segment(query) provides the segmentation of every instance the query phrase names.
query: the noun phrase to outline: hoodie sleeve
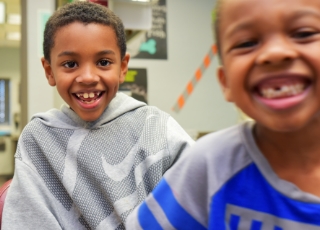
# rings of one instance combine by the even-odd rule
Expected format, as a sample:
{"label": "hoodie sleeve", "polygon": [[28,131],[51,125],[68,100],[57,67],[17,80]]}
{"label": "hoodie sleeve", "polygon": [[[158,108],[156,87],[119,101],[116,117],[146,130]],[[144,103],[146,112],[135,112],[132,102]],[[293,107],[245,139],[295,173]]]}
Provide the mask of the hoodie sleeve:
{"label": "hoodie sleeve", "polygon": [[53,199],[51,194],[36,171],[35,171],[19,159],[16,158],[15,163],[15,172],[14,177],[8,191],[5,202],[2,223],[2,230],[41,229],[54,230],[62,228],[58,222],[57,214],[52,210],[56,210],[49,201]]}
{"label": "hoodie sleeve", "polygon": [[169,169],[157,186],[140,205],[136,207],[126,220],[126,229],[133,230],[173,230],[177,229],[190,230],[203,230],[207,229],[206,225],[207,213],[207,191],[206,180],[207,176],[206,159],[193,151],[192,155],[190,151],[195,148],[193,147],[186,150],[174,166]]}
{"label": "hoodie sleeve", "polygon": [[191,138],[189,134],[187,134],[185,130],[178,124],[176,120],[175,120],[171,117],[169,117],[167,125],[167,140],[170,157],[171,165],[175,163],[176,161],[180,156],[183,151],[189,147],[194,144],[195,141]]}

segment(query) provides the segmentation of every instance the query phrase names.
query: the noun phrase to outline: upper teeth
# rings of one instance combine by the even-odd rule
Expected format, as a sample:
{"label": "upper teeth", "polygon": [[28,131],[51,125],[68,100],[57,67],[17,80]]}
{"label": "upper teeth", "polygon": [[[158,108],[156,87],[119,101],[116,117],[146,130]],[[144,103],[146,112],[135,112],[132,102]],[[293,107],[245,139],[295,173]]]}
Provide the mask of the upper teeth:
{"label": "upper teeth", "polygon": [[262,96],[269,99],[286,96],[291,96],[296,95],[302,92],[304,88],[304,85],[299,83],[299,84],[292,85],[286,86],[288,85],[284,85],[279,88],[265,88],[261,90],[261,92]]}
{"label": "upper teeth", "polygon": [[91,92],[89,93],[82,93],[84,94],[80,93],[77,93],[78,98],[79,97],[82,97],[86,99],[89,98],[94,98],[95,94],[98,96],[100,95],[100,92],[95,93]]}

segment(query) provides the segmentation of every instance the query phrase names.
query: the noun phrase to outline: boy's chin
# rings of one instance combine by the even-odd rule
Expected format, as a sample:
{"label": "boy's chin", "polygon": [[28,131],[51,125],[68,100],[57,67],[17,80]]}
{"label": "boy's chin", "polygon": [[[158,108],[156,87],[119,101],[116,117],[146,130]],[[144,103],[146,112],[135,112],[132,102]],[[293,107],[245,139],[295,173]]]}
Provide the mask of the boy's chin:
{"label": "boy's chin", "polygon": [[104,111],[99,111],[89,112],[77,111],[70,107],[70,109],[74,111],[83,121],[90,122],[97,121],[95,120],[99,119],[103,112]]}
{"label": "boy's chin", "polygon": [[275,133],[281,133],[285,134],[292,133],[292,134],[297,133],[297,134],[306,129],[312,128],[313,127],[315,122],[310,121],[306,119],[303,119],[299,117],[291,116],[293,117],[288,117],[284,120],[285,119],[271,119],[267,121],[257,121],[257,125],[261,127],[262,129],[266,129]]}

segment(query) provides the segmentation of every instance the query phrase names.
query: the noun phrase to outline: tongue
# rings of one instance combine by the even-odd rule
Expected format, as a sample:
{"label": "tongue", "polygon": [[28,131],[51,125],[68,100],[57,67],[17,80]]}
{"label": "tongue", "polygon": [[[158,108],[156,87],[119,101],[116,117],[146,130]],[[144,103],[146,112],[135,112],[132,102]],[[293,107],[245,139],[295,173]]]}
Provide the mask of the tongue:
{"label": "tongue", "polygon": [[99,96],[95,94],[94,97],[89,97],[89,95],[86,99],[83,95],[79,97],[80,100],[85,101],[89,101],[96,100],[98,97]]}

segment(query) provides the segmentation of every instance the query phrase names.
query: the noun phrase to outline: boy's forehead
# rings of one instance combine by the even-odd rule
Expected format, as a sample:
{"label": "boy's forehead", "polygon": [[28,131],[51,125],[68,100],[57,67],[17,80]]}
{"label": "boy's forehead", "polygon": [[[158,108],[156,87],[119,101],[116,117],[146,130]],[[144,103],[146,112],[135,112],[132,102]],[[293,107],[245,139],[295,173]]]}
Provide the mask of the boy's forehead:
{"label": "boy's forehead", "polygon": [[[76,21],[78,20],[74,21],[73,21],[59,27],[55,32],[54,36],[54,40],[56,39],[57,35],[61,33],[62,31],[65,32],[70,32],[70,28],[72,28],[72,30],[80,30],[80,32],[83,28],[90,27],[93,25],[99,27],[99,30],[101,30],[108,33],[108,37],[109,36],[110,36],[109,34],[115,34],[115,32],[112,26],[107,25],[100,23],[93,22],[87,23],[80,21]],[[106,30],[103,29],[105,28]]]}
{"label": "boy's forehead", "polygon": [[[320,1],[318,0],[222,0],[219,2],[220,10],[224,12],[220,12],[220,16],[223,17],[228,16],[226,17],[231,17],[235,14],[227,14],[228,11],[235,11],[232,13],[237,13],[241,14],[244,13],[250,15],[255,13],[255,9],[258,9],[262,10],[268,7],[273,8],[281,6],[288,6],[292,7],[296,6],[297,7],[306,6],[318,8],[319,11],[320,9]],[[287,10],[290,8],[286,8]]]}
{"label": "boy's forehead", "polygon": [[56,32],[54,38],[54,45],[51,50],[51,55],[54,51],[56,55],[60,55],[60,53],[65,53],[69,54],[77,52],[79,53],[85,50],[89,50],[93,52],[100,52],[100,53],[104,50],[112,50],[116,53],[120,55],[120,50],[118,46],[117,41],[116,35],[112,27],[103,24],[97,23],[84,23],[76,21],[59,28]]}
{"label": "boy's forehead", "polygon": [[269,21],[275,21],[275,18],[269,18],[268,12],[276,12],[280,13],[278,23],[286,16],[290,17],[292,13],[293,14],[298,14],[299,11],[307,10],[310,11],[320,12],[320,0],[222,0],[220,3],[220,10],[219,14],[220,18],[220,34],[226,32],[226,27],[233,26],[230,24],[238,24],[242,21],[248,20],[252,23],[259,23],[259,19],[265,19]]}
{"label": "boy's forehead", "polygon": [[75,21],[71,21],[64,24],[58,27],[56,32],[67,28],[68,27],[76,25],[83,27],[82,26],[86,27],[91,25],[95,25],[102,26],[104,27],[113,29],[111,25],[107,25],[102,23],[94,22],[85,22],[77,20],[73,20]]}

